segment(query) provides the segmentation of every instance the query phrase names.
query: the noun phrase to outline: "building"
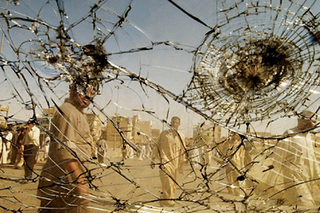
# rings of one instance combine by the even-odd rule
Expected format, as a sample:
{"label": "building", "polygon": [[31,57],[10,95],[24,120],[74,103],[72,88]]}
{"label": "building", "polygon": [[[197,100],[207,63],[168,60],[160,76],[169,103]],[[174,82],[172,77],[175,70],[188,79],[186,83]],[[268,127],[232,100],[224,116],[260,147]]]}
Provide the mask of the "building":
{"label": "building", "polygon": [[132,119],[133,126],[132,131],[132,138],[135,144],[143,144],[150,143],[151,140],[152,142],[152,121],[141,121],[139,115],[135,115]]}
{"label": "building", "polygon": [[152,129],[152,121],[144,121],[140,120],[140,116],[136,115],[131,118],[124,116],[118,115],[114,115],[112,119],[107,122],[106,132],[106,136],[107,142],[109,147],[116,148],[120,148],[123,144],[123,138],[129,140],[137,145],[141,145],[149,143],[152,141],[156,141],[160,134],[160,129]]}
{"label": "building", "polygon": [[106,132],[106,139],[109,147],[116,148],[120,148],[123,144],[123,138],[131,140],[132,136],[131,137],[132,131],[132,126],[131,121],[132,120],[127,117],[119,115],[116,115],[111,118],[112,119],[107,121]]}
{"label": "building", "polygon": [[151,132],[152,141],[154,142],[158,142],[157,141],[159,137],[161,132],[160,133],[160,129],[152,129]]}

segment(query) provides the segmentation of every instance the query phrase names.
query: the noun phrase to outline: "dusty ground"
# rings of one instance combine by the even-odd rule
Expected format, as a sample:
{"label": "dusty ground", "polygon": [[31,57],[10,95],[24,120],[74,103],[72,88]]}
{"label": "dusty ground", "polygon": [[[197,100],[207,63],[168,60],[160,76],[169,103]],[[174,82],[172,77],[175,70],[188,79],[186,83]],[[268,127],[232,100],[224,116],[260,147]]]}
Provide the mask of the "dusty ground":
{"label": "dusty ground", "polygon": [[[93,207],[102,209],[105,211],[94,210],[91,212],[109,212],[116,209],[114,204],[118,202],[118,207],[127,206],[127,211],[152,212],[164,212],[157,201],[160,194],[161,188],[158,170],[150,168],[148,159],[140,160],[137,157],[124,160],[124,165],[120,171],[116,165],[107,169],[104,166],[92,171],[98,178],[94,182],[98,190],[92,191]],[[177,189],[177,196],[182,195],[185,201],[178,200],[175,207],[164,209],[171,212],[212,212],[212,209],[224,212],[236,212],[236,209],[245,209],[245,207],[240,201],[244,199],[243,196],[234,196],[227,191],[225,179],[225,174],[223,170],[219,170],[218,164],[213,161],[205,172],[200,170],[200,166],[193,169],[187,163],[184,168],[184,173],[179,175],[179,183],[184,191]],[[33,182],[25,184],[18,183],[24,173],[23,169],[13,169],[13,165],[1,165],[0,184],[0,212],[36,212],[39,205],[39,201],[36,197],[37,182]],[[257,212],[268,209],[275,205],[275,201],[271,199],[267,199],[267,195],[263,193],[264,187],[262,184],[250,196],[250,206],[257,208]],[[250,175],[255,177],[258,180],[264,177],[262,171],[264,168],[257,164],[252,171]],[[35,168],[35,172],[39,175],[44,161],[38,161]],[[122,159],[114,154],[109,156],[113,163],[120,162]],[[211,181],[205,182],[205,175],[209,175]],[[211,210],[205,210],[205,205],[210,205]],[[245,192],[250,195],[250,188]],[[111,165],[107,161],[105,165]],[[206,191],[207,187],[212,191]],[[127,203],[132,205],[121,205]],[[139,209],[139,205],[144,207]]]}

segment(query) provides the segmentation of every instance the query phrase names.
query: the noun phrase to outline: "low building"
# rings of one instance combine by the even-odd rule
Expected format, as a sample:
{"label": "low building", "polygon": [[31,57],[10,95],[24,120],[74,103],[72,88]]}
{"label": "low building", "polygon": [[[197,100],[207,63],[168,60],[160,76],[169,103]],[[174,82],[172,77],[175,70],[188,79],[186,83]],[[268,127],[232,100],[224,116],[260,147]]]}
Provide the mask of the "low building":
{"label": "low building", "polygon": [[111,120],[107,122],[106,133],[106,137],[109,147],[116,148],[120,148],[123,144],[123,138],[129,140],[137,145],[147,144],[153,141],[157,140],[160,134],[160,129],[152,129],[152,121],[141,121],[139,115],[136,115],[131,118],[124,116],[118,115],[114,115]]}
{"label": "low building", "polygon": [[120,148],[123,144],[123,137],[127,139],[131,140],[132,136],[131,137],[132,131],[132,127],[131,120],[127,117],[119,115],[116,115],[112,117],[112,119],[107,121],[106,132],[106,139],[109,147],[116,148]]}
{"label": "low building", "polygon": [[134,143],[138,144],[145,144],[150,143],[151,140],[152,142],[152,121],[144,121],[140,120],[139,114],[135,116],[133,116],[132,121],[133,125],[132,132],[132,136]]}

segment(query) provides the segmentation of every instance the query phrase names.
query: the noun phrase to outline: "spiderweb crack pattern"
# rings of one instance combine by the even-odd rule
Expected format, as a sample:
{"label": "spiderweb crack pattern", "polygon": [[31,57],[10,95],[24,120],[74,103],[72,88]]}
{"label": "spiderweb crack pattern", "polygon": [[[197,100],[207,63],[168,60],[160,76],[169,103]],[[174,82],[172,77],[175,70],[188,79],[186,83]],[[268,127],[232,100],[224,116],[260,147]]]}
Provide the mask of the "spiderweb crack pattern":
{"label": "spiderweb crack pattern", "polygon": [[[235,3],[220,1],[221,7],[216,27],[205,39],[195,55],[194,75],[188,88],[185,92],[185,98],[190,102],[200,103],[198,109],[205,112],[211,117],[217,119],[219,123],[232,124],[241,124],[271,118],[275,115],[283,114],[287,115],[296,114],[298,108],[304,105],[310,95],[309,90],[318,86],[317,60],[319,52],[317,45],[313,45],[316,39],[315,33],[309,33],[314,30],[316,26],[310,26],[315,19],[309,9],[295,2],[281,3],[275,6],[269,1],[262,2],[254,1],[250,3],[240,1]],[[286,5],[292,10],[280,10]]]}

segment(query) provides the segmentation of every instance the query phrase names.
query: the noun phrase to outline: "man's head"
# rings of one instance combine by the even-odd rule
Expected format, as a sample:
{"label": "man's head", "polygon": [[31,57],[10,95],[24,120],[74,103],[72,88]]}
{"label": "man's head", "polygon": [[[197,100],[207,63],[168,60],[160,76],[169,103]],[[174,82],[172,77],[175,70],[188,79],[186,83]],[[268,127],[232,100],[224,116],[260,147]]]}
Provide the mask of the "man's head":
{"label": "man's head", "polygon": [[180,118],[176,116],[174,116],[173,118],[172,116],[171,123],[171,127],[176,130],[178,130],[178,129],[180,125]]}
{"label": "man's head", "polygon": [[316,125],[317,119],[317,115],[311,111],[307,110],[304,110],[303,112],[299,114],[298,118],[298,122],[297,126],[299,130],[306,130],[312,128]]}
{"label": "man's head", "polygon": [[80,83],[74,82],[70,87],[70,98],[75,105],[81,109],[88,107],[91,102],[97,94],[97,89],[92,86],[92,85],[87,83],[87,82]]}
{"label": "man's head", "polygon": [[35,125],[36,121],[32,119],[31,119],[27,122],[28,126],[28,129],[31,130]]}
{"label": "man's head", "polygon": [[70,98],[78,107],[83,109],[87,107],[93,99],[99,92],[99,88],[102,84],[104,78],[103,73],[106,68],[108,64],[107,55],[105,50],[101,43],[95,44],[90,44],[82,46],[82,50],[80,55],[75,63],[71,64],[69,71],[73,76],[72,83],[70,87]]}

